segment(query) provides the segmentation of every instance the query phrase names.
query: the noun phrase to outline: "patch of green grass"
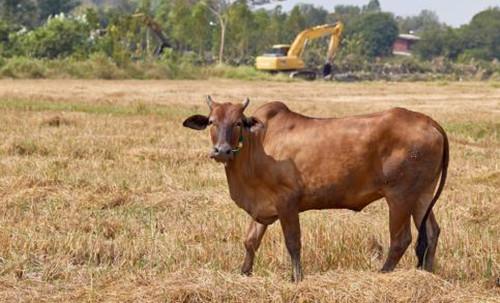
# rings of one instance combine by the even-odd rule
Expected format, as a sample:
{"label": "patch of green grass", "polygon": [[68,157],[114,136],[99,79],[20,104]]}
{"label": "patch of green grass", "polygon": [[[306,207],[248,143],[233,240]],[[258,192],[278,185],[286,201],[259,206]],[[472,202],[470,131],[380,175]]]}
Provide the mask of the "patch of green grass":
{"label": "patch of green grass", "polygon": [[46,77],[47,73],[47,69],[42,60],[32,59],[27,58],[23,57],[15,57],[5,61],[5,65],[0,68],[0,76],[14,78],[42,78]]}
{"label": "patch of green grass", "polygon": [[12,155],[27,156],[36,154],[40,155],[45,156],[49,154],[49,152],[47,148],[39,143],[31,140],[24,140],[22,141],[16,142],[11,145],[8,150],[8,153]]}
{"label": "patch of green grass", "polygon": [[0,99],[0,110],[35,111],[33,112],[46,111],[51,111],[80,112],[94,114],[106,114],[122,116],[133,116],[156,115],[172,119],[188,116],[195,113],[195,107],[188,107],[176,105],[169,105],[147,104],[141,102],[127,106],[123,105],[115,105],[99,103],[79,103],[56,101],[21,99]]}
{"label": "patch of green grass", "polygon": [[449,84],[449,82],[447,81],[439,81],[435,84],[438,86],[448,86]]}
{"label": "patch of green grass", "polygon": [[466,121],[464,122],[450,122],[445,124],[445,128],[451,135],[463,137],[477,141],[488,140],[492,140],[496,142],[500,142],[500,123],[498,122],[483,121],[479,122]]}
{"label": "patch of green grass", "polygon": [[472,178],[473,183],[480,184],[489,185],[493,186],[497,188],[500,188],[500,172],[494,172],[492,173]]}
{"label": "patch of green grass", "polygon": [[103,54],[95,53],[86,60],[80,60],[68,58],[48,60],[25,57],[19,57],[3,59],[0,69],[0,78],[50,78],[55,79],[62,78],[85,79],[195,79],[224,78],[246,80],[294,81],[285,73],[275,75],[257,70],[252,66],[208,65],[202,66],[186,62],[177,63],[160,61],[137,61],[122,65],[118,65],[110,58]]}
{"label": "patch of green grass", "polygon": [[204,72],[208,77],[215,78],[223,78],[245,80],[264,80],[283,81],[287,82],[295,80],[288,77],[288,74],[285,73],[273,74],[256,70],[254,66],[238,66],[220,65],[205,68]]}

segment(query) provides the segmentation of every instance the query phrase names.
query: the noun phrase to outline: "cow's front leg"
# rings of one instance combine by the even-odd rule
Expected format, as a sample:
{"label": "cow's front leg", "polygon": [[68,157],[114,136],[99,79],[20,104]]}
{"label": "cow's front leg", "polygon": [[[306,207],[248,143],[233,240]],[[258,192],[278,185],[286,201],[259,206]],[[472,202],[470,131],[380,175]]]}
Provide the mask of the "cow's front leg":
{"label": "cow's front leg", "polygon": [[246,254],[244,262],[241,269],[242,274],[247,275],[251,275],[254,261],[255,254],[259,247],[264,234],[268,226],[260,223],[259,223],[252,219],[252,220],[248,228],[246,238],[244,243],[246,250]]}
{"label": "cow's front leg", "polygon": [[301,237],[300,230],[299,213],[296,207],[287,206],[282,209],[280,209],[278,214],[280,222],[284,235],[286,246],[291,257],[292,269],[292,282],[299,282],[303,279],[303,275],[302,271],[300,258],[301,256]]}

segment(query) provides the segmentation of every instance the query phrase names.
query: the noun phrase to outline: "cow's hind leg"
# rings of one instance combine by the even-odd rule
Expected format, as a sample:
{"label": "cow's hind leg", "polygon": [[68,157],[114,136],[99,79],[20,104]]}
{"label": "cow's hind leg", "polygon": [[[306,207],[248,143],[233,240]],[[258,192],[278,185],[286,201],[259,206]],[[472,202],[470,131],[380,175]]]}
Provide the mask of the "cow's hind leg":
{"label": "cow's hind leg", "polygon": [[259,247],[264,234],[268,226],[263,224],[259,223],[252,219],[252,220],[248,228],[246,238],[244,242],[244,245],[246,249],[246,254],[244,262],[241,269],[241,273],[245,275],[251,275],[254,262],[255,254]]}
{"label": "cow's hind leg", "polygon": [[406,206],[402,200],[390,197],[386,197],[389,205],[390,245],[389,252],[386,261],[381,270],[383,272],[391,272],[396,266],[410,244],[412,239],[411,236],[411,222],[410,218],[411,214],[410,209]]}
{"label": "cow's hind leg", "polygon": [[[431,272],[433,268],[435,255],[439,236],[440,232],[440,229],[433,212],[431,211],[427,220],[426,225],[427,237],[427,249],[424,254],[423,270],[424,269]],[[420,196],[417,203],[414,208],[412,214],[415,225],[419,231],[419,229],[423,218],[425,214],[434,195],[435,185],[436,187],[437,180],[426,189]]]}

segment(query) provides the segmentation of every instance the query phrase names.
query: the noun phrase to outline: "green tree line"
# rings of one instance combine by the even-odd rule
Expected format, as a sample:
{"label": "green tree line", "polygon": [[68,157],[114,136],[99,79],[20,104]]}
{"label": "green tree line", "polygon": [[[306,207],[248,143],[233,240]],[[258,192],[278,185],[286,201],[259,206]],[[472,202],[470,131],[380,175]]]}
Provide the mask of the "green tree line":
{"label": "green tree line", "polygon": [[[353,57],[369,61],[391,56],[393,43],[399,33],[412,32],[422,37],[414,50],[418,57],[426,61],[440,56],[454,61],[479,60],[489,61],[500,58],[500,8],[490,8],[475,15],[469,23],[458,28],[453,28],[441,23],[435,13],[425,10],[412,17],[399,17],[383,11],[378,0],[369,0],[364,6],[338,5],[331,11],[308,4],[299,4],[289,11],[284,11],[280,5],[270,10],[261,6],[274,1],[216,0],[197,1],[189,0],[110,0],[0,0],[0,56],[9,58],[18,56],[53,59],[70,57],[84,59],[95,53],[104,54],[119,64],[125,64],[132,60],[144,60],[159,55],[158,46],[162,44],[162,38],[158,36],[158,29],[167,41],[168,49],[162,51],[161,58],[189,57],[194,63],[203,64],[220,61],[229,64],[252,64],[255,57],[263,53],[274,44],[291,43],[296,35],[305,28],[316,25],[341,21],[345,24],[344,37],[338,59]],[[326,41],[316,41],[305,55],[308,62],[319,62],[326,53]]]}

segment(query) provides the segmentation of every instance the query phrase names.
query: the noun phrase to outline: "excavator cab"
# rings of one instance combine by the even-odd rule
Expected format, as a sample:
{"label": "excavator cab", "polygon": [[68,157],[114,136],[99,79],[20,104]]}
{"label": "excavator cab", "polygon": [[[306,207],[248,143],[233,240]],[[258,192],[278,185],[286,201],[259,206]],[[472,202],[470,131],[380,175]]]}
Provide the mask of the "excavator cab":
{"label": "excavator cab", "polygon": [[278,45],[273,45],[271,49],[263,54],[263,56],[272,57],[280,57],[287,56],[290,46],[289,44],[276,44]]}

